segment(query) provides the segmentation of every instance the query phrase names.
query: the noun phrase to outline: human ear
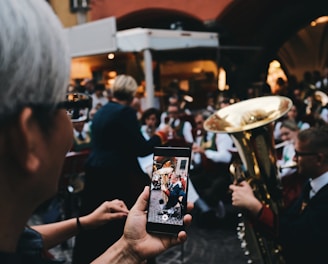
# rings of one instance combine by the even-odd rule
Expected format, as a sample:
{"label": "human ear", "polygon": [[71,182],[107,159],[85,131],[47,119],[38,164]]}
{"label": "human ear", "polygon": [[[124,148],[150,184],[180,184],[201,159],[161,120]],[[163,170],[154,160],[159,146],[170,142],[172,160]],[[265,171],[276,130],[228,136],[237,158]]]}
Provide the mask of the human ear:
{"label": "human ear", "polygon": [[320,153],[320,151],[317,155],[317,157],[318,163],[323,164],[327,162],[327,160],[324,154],[325,153]]}
{"label": "human ear", "polygon": [[18,119],[17,129],[19,134],[20,140],[18,140],[19,144],[15,144],[16,151],[18,159],[18,161],[22,167],[27,171],[32,173],[38,170],[40,165],[40,161],[37,150],[38,144],[41,138],[40,131],[39,133],[39,128],[36,122],[33,118],[33,109],[26,107],[21,112]]}

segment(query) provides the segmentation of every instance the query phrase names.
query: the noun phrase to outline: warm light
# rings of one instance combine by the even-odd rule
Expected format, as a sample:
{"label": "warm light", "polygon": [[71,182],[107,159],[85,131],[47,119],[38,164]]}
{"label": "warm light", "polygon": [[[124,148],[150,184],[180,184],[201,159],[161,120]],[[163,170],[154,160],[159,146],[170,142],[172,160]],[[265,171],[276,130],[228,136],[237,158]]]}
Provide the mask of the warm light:
{"label": "warm light", "polygon": [[108,77],[112,79],[116,77],[117,76],[117,72],[115,71],[109,71],[108,73]]}
{"label": "warm light", "polygon": [[274,94],[278,92],[276,89],[277,89],[276,84],[278,78],[281,78],[285,80],[286,82],[287,78],[286,75],[281,67],[281,65],[277,60],[273,60],[269,65],[268,73],[267,78],[267,83],[270,85],[272,93]]}
{"label": "warm light", "polygon": [[107,82],[108,87],[111,88],[112,88],[114,81],[114,79],[108,79]]}
{"label": "warm light", "polygon": [[218,88],[220,91],[224,91],[225,90],[230,88],[226,85],[226,72],[223,68],[219,68],[218,73]]}
{"label": "warm light", "polygon": [[316,26],[317,24],[324,23],[328,23],[328,16],[323,16],[321,17],[320,17],[310,23],[311,26]]}
{"label": "warm light", "polygon": [[115,58],[115,54],[113,53],[109,53],[107,57],[109,57],[107,58],[111,60]]}
{"label": "warm light", "polygon": [[204,70],[200,67],[194,67],[192,70],[193,73],[200,73]]}
{"label": "warm light", "polygon": [[273,60],[270,64],[270,66],[269,67],[273,69],[276,68],[274,69],[278,69],[282,66],[281,65],[277,60]]}
{"label": "warm light", "polygon": [[74,79],[83,79],[87,78],[91,79],[92,77],[92,73],[90,68],[88,64],[84,62],[78,61],[72,61],[71,66],[71,78]]}

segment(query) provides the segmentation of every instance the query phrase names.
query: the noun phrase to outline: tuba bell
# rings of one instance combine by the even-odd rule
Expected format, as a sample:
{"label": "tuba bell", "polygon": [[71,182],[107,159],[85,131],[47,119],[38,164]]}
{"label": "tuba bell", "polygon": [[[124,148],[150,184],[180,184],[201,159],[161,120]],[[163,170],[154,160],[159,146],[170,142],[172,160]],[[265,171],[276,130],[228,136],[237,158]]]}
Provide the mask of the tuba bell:
{"label": "tuba bell", "polygon": [[[219,110],[208,118],[204,123],[204,128],[208,131],[216,133],[228,133],[231,137],[238,151],[240,159],[233,162],[230,168],[231,173],[236,183],[244,180],[248,181],[253,190],[256,197],[267,206],[277,215],[282,207],[281,186],[279,181],[275,145],[273,134],[274,125],[274,121],[286,114],[292,106],[292,102],[289,98],[281,96],[264,96],[239,102]],[[242,241],[241,245],[244,250],[245,255],[249,258],[247,263],[284,263],[281,253],[281,246],[272,239],[267,237],[252,226],[247,217],[246,213],[239,213],[240,221],[237,228],[238,232],[238,238]]]}

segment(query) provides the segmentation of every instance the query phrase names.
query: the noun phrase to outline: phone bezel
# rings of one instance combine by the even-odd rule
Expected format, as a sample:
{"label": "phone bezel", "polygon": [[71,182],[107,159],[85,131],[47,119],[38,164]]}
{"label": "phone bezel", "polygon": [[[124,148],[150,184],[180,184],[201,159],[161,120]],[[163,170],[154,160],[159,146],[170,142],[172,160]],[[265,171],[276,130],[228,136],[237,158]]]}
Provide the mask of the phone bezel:
{"label": "phone bezel", "polygon": [[[156,156],[177,157],[188,157],[187,176],[186,194],[188,197],[188,191],[189,183],[188,185],[190,168],[191,156],[191,148],[187,147],[155,147],[154,150],[154,154],[153,161]],[[149,216],[148,214],[150,205],[150,201],[148,201],[147,216],[147,223],[146,228],[147,232],[151,233],[162,234],[166,234],[175,236],[181,231],[185,230],[185,228],[184,224],[180,225],[169,224],[150,222],[148,222],[148,218]],[[149,200],[151,197],[151,187],[150,189]],[[184,205],[186,209],[187,204],[184,204]],[[184,213],[185,215],[185,210]],[[184,216],[183,214],[182,217]]]}

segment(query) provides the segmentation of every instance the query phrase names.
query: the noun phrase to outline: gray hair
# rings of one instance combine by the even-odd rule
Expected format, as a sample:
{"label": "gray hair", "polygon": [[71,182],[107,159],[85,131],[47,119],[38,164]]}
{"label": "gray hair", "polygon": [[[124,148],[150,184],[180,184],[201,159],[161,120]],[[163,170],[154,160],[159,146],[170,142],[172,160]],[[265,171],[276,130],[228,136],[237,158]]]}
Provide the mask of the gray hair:
{"label": "gray hair", "polygon": [[292,131],[298,131],[299,129],[299,128],[296,122],[292,120],[287,119],[283,121],[280,128],[284,127]]}
{"label": "gray hair", "polygon": [[135,96],[138,86],[136,81],[132,76],[126,75],[118,75],[115,79],[112,87],[113,95],[116,99],[123,100],[131,101],[134,96]]}
{"label": "gray hair", "polygon": [[47,2],[43,0],[1,0],[0,3],[0,111],[0,117],[7,116],[16,113],[23,106],[37,104],[45,104],[54,105],[64,99],[67,87],[70,67],[70,60],[68,46],[63,27]]}

